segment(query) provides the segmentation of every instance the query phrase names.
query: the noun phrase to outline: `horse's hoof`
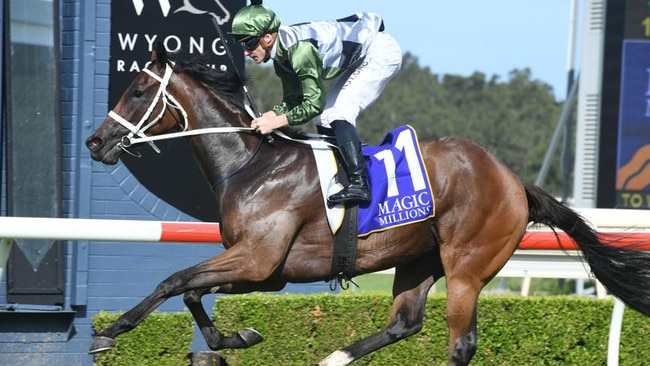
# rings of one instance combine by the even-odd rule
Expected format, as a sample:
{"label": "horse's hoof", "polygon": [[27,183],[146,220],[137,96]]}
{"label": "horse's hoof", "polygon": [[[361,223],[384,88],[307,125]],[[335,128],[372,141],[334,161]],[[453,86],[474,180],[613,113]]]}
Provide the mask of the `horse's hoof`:
{"label": "horse's hoof", "polygon": [[116,345],[115,340],[112,340],[114,339],[103,336],[96,336],[93,340],[91,347],[88,352],[90,354],[96,353],[109,350],[113,348]]}
{"label": "horse's hoof", "polygon": [[263,341],[263,337],[261,333],[252,328],[245,328],[237,332],[238,336],[243,340],[246,346],[246,347],[250,347],[259,343]]}

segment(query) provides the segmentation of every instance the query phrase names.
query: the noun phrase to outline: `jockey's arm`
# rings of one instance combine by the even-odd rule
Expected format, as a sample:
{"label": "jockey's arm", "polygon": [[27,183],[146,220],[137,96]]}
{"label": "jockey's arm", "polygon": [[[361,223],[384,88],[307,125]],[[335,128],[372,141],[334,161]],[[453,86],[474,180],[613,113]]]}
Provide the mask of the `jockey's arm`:
{"label": "jockey's arm", "polygon": [[297,125],[306,123],[322,113],[325,104],[326,96],[322,73],[322,61],[317,49],[308,42],[300,42],[288,50],[291,66],[289,67],[286,63],[282,66],[274,63],[276,75],[281,79],[283,91],[283,103],[272,108],[277,115],[285,114],[289,125]]}

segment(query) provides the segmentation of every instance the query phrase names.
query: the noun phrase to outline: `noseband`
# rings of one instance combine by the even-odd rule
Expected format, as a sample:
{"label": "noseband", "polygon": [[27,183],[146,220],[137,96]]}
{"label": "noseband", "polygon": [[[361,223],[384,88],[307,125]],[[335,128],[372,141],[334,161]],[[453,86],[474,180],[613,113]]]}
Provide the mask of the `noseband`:
{"label": "noseband", "polygon": [[[139,153],[130,151],[128,148],[132,146],[134,135],[142,138],[146,138],[145,132],[161,119],[166,111],[168,105],[179,110],[183,117],[183,131],[186,131],[188,127],[188,117],[186,112],[182,106],[166,89],[173,73],[173,67],[167,62],[164,75],[160,77],[147,68],[142,70],[161,84],[156,94],[146,112],[137,124],[130,122],[112,110],[107,115],[130,131],[128,135],[123,136],[121,141],[116,145],[129,154],[139,158]],[[157,116],[149,122],[148,121],[160,99],[162,99],[162,108]],[[159,148],[155,145],[153,141],[147,141],[154,151],[160,153]]]}

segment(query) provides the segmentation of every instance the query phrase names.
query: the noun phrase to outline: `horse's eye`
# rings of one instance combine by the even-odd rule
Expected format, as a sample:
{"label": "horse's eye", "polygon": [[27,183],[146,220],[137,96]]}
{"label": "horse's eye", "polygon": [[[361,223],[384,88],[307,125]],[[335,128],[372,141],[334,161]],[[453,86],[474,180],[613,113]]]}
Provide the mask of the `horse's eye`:
{"label": "horse's eye", "polygon": [[143,96],[143,92],[141,90],[137,89],[133,91],[133,96],[137,98],[139,98]]}

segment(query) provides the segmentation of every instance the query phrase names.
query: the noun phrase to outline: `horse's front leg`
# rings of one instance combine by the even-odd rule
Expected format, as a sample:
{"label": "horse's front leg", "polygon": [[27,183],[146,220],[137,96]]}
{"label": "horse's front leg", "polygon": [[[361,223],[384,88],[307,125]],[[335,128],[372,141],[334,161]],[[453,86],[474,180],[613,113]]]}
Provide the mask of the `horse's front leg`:
{"label": "horse's front leg", "polygon": [[184,294],[184,302],[193,316],[209,348],[213,350],[243,348],[247,348],[259,343],[263,340],[263,336],[257,331],[251,328],[245,328],[238,331],[231,336],[224,336],[216,327],[204,309],[201,299],[205,294],[218,292],[231,294],[238,293],[249,293],[255,291],[280,291],[286,284],[286,282],[269,282],[259,283],[240,284],[236,285],[228,284],[208,289],[196,290],[192,290]]}
{"label": "horse's front leg", "polygon": [[96,335],[90,348],[88,353],[95,353],[112,349],[115,345],[115,339],[118,335],[129,331],[137,326],[148,315],[161,305],[168,298],[181,294],[187,290],[183,284],[186,274],[192,267],[176,273],[159,284],[154,291],[136,306],[122,315],[108,328]]}
{"label": "horse's front leg", "polygon": [[433,274],[434,260],[428,255],[420,258],[411,263],[396,268],[393,289],[393,306],[391,318],[387,326],[377,332],[349,346],[339,349],[318,363],[317,366],[344,366],[374,351],[403,339],[420,331],[423,325],[424,312],[427,295],[429,290],[437,278],[441,276],[442,272],[438,275]]}
{"label": "horse's front leg", "polygon": [[175,273],[159,284],[153,292],[133,308],[122,315],[109,327],[95,336],[89,353],[94,353],[110,349],[115,346],[115,339],[118,335],[132,330],[167,299],[194,290],[201,290],[232,283],[263,282],[269,278],[281,262],[286,251],[281,248],[270,246],[254,246],[241,244],[234,246],[217,256],[196,265]]}

